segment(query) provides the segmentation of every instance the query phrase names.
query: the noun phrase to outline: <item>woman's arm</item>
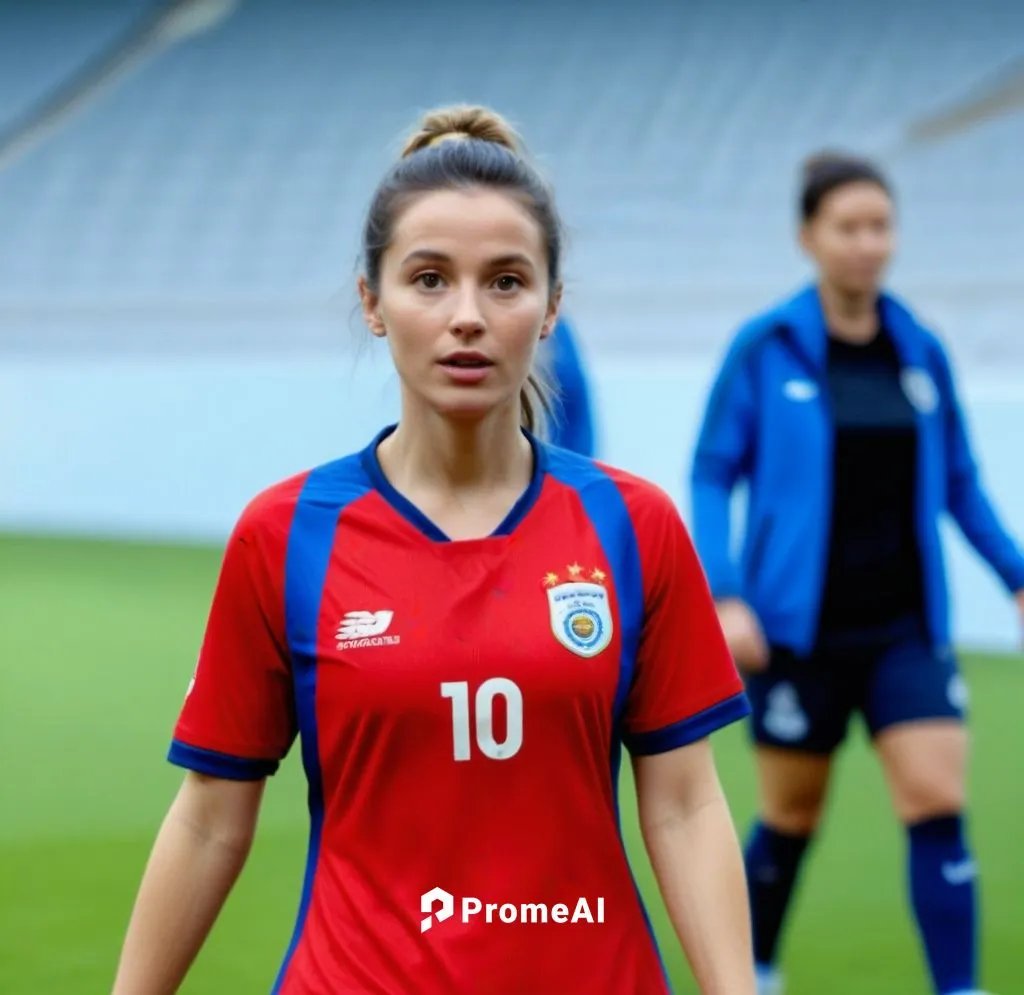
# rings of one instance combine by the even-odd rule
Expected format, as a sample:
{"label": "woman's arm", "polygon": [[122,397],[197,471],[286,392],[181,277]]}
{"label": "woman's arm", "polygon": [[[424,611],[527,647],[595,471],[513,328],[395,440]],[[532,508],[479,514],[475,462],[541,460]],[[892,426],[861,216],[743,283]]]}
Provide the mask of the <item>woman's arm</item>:
{"label": "woman's arm", "polygon": [[665,901],[703,995],[754,995],[754,968],[747,894],[739,846],[714,764],[708,737],[728,724],[746,717],[750,711],[741,681],[725,641],[708,585],[684,524],[667,494],[647,485],[623,490],[637,536],[644,590],[644,621],[622,723],[622,741],[632,756],[643,837]]}
{"label": "woman's arm", "polygon": [[732,495],[736,484],[747,472],[753,448],[756,421],[749,344],[742,334],[733,344],[723,363],[708,400],[691,468],[691,496],[694,544],[699,554],[712,592],[718,606],[719,618],[732,654],[738,665],[746,672],[762,671],[769,663],[769,650],[756,614],[742,599],[739,570],[732,553]]}
{"label": "woman's arm", "polygon": [[641,831],[668,913],[688,959],[702,995],[755,995],[755,982],[748,896],[741,853],[732,818],[716,772],[709,740],[705,739],[669,752],[635,758],[634,763]]}
{"label": "woman's arm", "polygon": [[245,862],[252,844],[265,782],[217,779],[189,772],[164,821],[145,872],[128,929],[112,995],[174,995],[201,948]]}
{"label": "woman's arm", "polygon": [[945,382],[946,410],[947,503],[949,511],[970,543],[1000,577],[1009,591],[1021,598],[1024,594],[1024,554],[997,514],[981,482],[977,463],[974,456],[948,356],[940,349],[939,359],[940,373]]}
{"label": "woman's arm", "polygon": [[747,336],[741,333],[731,346],[716,377],[707,402],[693,456],[690,477],[693,540],[702,563],[714,598],[718,601],[742,596],[739,571],[731,550],[731,500],[735,485],[748,473],[756,429],[755,395],[751,367],[751,346]]}

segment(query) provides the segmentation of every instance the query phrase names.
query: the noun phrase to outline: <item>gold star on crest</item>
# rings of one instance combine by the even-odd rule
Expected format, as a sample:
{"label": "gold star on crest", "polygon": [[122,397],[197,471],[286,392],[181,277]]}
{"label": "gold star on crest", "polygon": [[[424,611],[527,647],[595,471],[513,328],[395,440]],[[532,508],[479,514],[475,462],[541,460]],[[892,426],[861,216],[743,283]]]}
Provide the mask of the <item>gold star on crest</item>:
{"label": "gold star on crest", "polygon": [[591,579],[598,583],[602,583],[605,579],[607,575],[599,568],[595,568],[591,573]]}
{"label": "gold star on crest", "polygon": [[574,578],[579,577],[583,570],[583,569],[578,563],[574,563],[567,567],[568,573]]}
{"label": "gold star on crest", "polygon": [[551,587],[556,585],[559,580],[558,575],[552,572],[548,572],[543,578],[543,582],[546,587]]}

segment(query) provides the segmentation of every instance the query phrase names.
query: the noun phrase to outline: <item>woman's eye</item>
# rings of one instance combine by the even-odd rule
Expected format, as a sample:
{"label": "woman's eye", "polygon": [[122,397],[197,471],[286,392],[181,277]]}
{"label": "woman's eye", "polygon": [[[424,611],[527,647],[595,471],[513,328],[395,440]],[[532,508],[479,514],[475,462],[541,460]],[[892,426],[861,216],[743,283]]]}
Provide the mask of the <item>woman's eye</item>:
{"label": "woman's eye", "polygon": [[511,275],[502,275],[495,281],[495,285],[498,290],[504,292],[508,292],[516,289],[522,285],[522,281],[518,277]]}
{"label": "woman's eye", "polygon": [[440,288],[442,281],[440,275],[432,272],[428,272],[420,274],[416,277],[416,281],[426,289],[430,290]]}

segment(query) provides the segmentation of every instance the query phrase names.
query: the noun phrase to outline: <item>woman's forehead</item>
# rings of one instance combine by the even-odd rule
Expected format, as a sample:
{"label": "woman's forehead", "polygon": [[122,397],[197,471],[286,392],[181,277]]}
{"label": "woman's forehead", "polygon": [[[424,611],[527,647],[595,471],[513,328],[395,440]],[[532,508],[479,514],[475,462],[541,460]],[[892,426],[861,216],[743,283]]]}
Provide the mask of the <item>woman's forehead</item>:
{"label": "woman's forehead", "polygon": [[475,255],[509,254],[514,253],[543,256],[544,249],[543,236],[539,225],[525,206],[514,197],[498,191],[482,189],[436,191],[415,198],[398,219],[391,245],[402,256],[414,251],[426,249],[450,255],[454,253]]}

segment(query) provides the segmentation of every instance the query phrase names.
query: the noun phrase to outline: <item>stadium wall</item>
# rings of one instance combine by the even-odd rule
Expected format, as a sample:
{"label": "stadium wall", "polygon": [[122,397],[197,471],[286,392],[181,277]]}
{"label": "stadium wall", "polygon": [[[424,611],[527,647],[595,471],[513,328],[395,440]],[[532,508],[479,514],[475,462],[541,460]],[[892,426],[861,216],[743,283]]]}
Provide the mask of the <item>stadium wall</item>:
{"label": "stadium wall", "polygon": [[[277,479],[363,446],[377,429],[397,415],[397,383],[386,356],[373,349],[357,361],[293,358],[82,359],[0,359],[0,529],[221,543],[250,496]],[[603,459],[655,480],[687,507],[685,473],[712,370],[710,363],[658,359],[645,362],[610,358],[591,361],[599,408]],[[960,378],[977,452],[991,490],[1015,534],[1024,537],[1024,397],[1018,376],[964,371]],[[953,575],[955,628],[961,642],[979,648],[1011,649],[1019,646],[1019,629],[1012,606],[993,576],[949,526],[947,547]]]}

